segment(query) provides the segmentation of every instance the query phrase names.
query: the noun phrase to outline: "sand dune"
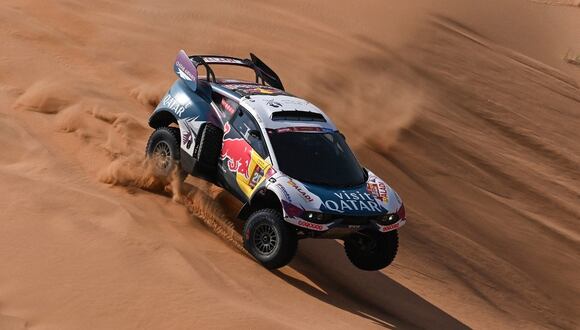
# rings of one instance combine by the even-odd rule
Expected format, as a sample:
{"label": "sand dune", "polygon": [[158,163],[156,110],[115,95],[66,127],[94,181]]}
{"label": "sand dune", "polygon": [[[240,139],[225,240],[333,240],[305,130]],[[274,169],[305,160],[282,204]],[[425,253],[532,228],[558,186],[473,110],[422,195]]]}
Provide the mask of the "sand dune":
{"label": "sand dune", "polygon": [[[6,0],[0,6],[0,140],[4,149],[0,163],[0,329],[263,328],[579,328],[580,214],[580,112],[580,69],[562,60],[567,50],[580,40],[580,12],[574,7],[551,6],[529,1],[420,1],[407,4],[371,0],[363,2],[310,1],[229,1],[219,4],[191,4],[181,0],[155,1]],[[363,163],[394,186],[405,200],[410,223],[401,231],[401,252],[392,266],[381,272],[361,272],[349,264],[338,241],[302,241],[297,257],[289,266],[274,272],[265,271],[241,250],[236,213],[240,205],[226,191],[192,178],[182,185],[152,177],[142,154],[150,131],[146,119],[174,78],[170,67],[178,49],[193,53],[219,53],[242,56],[254,51],[276,68],[288,89],[325,109],[339,126]]]}

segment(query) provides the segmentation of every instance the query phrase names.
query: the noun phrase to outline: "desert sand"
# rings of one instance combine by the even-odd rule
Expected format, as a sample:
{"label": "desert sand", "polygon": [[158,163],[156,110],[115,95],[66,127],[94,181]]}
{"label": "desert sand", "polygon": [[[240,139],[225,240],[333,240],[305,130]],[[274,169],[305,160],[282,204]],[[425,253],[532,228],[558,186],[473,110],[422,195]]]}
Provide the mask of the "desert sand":
{"label": "desert sand", "polygon": [[[377,328],[507,328],[579,328],[580,321],[580,68],[562,61],[569,48],[580,49],[580,8],[529,1],[380,1],[218,1],[4,0],[0,5],[0,269],[0,329],[80,329],[319,328],[348,329]],[[360,161],[392,185],[405,201],[409,222],[401,231],[400,252],[394,264],[380,272],[363,272],[350,265],[338,240],[303,240],[291,265],[270,273],[242,252],[235,215],[240,206],[227,192],[199,180],[189,178],[183,188],[150,178],[142,163],[145,144],[150,131],[146,119],[173,80],[172,63],[179,48],[193,53],[213,53],[244,57],[254,51],[278,72],[290,92],[308,99],[326,111],[344,133]]]}

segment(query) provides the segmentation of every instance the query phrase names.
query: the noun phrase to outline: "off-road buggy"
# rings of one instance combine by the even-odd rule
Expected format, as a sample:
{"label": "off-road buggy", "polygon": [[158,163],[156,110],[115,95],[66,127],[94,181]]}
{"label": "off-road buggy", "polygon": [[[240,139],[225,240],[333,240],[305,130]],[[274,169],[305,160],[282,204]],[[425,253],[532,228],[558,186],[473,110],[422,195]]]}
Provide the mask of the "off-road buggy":
{"label": "off-road buggy", "polygon": [[[245,222],[243,233],[244,247],[266,268],[273,269],[287,265],[295,254],[298,240],[305,238],[327,238],[343,240],[347,256],[354,265],[363,270],[377,270],[388,266],[394,259],[398,246],[398,229],[406,223],[405,209],[398,194],[369,170],[361,166],[346,143],[345,139],[325,113],[309,102],[287,93],[278,75],[252,53],[249,59],[210,55],[188,55],[183,51],[179,51],[173,70],[179,77],[162,99],[150,118],[149,125],[155,129],[148,142],[147,153],[159,171],[166,174],[176,170],[183,174],[200,177],[224,188],[240,200],[243,205],[238,217]],[[218,65],[234,65],[252,70],[256,77],[254,82],[216,78],[214,68]]]}

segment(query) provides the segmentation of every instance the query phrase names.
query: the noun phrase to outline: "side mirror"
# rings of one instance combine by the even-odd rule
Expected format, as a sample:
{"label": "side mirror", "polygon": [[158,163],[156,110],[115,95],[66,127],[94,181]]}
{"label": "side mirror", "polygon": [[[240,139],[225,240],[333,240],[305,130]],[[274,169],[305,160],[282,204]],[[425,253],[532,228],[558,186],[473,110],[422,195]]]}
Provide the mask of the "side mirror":
{"label": "side mirror", "polygon": [[198,73],[196,67],[187,55],[184,50],[180,50],[177,55],[176,60],[174,64],[174,70],[176,74],[192,91],[196,91],[197,87],[198,79]]}

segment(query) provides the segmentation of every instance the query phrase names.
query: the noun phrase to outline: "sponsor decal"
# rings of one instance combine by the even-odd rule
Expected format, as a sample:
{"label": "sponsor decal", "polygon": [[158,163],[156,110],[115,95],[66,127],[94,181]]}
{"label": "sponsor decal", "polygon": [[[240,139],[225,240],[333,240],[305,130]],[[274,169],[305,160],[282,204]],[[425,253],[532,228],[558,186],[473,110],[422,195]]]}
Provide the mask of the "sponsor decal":
{"label": "sponsor decal", "polygon": [[226,83],[227,84],[223,84],[223,86],[229,89],[241,90],[255,88],[255,85],[249,84]]}
{"label": "sponsor decal", "polygon": [[176,74],[182,79],[190,82],[197,83],[197,71],[195,67],[185,52],[182,50],[178,53],[174,68]]}
{"label": "sponsor decal", "polygon": [[268,86],[264,85],[246,84],[223,84],[224,87],[229,89],[238,91],[248,95],[253,95],[266,94],[270,95],[275,94],[284,94],[284,92],[275,88]]}
{"label": "sponsor decal", "polygon": [[192,79],[184,72],[182,68],[179,67],[180,63],[178,62],[177,61],[178,69],[177,73],[180,78],[185,80],[192,81]]}
{"label": "sponsor decal", "polygon": [[[231,172],[238,173],[244,176],[246,179],[249,178],[248,169],[251,159],[251,146],[242,138],[225,138],[223,142],[220,160],[227,160],[227,164],[228,168]],[[224,136],[230,131],[231,127],[228,122],[224,127]]]}
{"label": "sponsor decal", "polygon": [[221,100],[221,106],[229,113],[232,115],[235,113],[235,109],[227,102],[225,98]]}
{"label": "sponsor decal", "polygon": [[380,200],[384,203],[388,203],[388,197],[386,185],[384,182],[368,182],[367,185],[367,192],[368,192],[372,195],[378,200]]}
{"label": "sponsor decal", "polygon": [[244,62],[238,59],[222,57],[202,57],[205,62],[210,64],[213,63],[221,63],[240,64],[244,64]]}
{"label": "sponsor decal", "polygon": [[299,186],[291,179],[290,178],[287,182],[289,186],[293,187],[307,202],[313,202],[314,200],[310,194],[303,188]]}
{"label": "sponsor decal", "polygon": [[321,231],[323,230],[323,226],[322,225],[309,222],[302,220],[301,220],[297,222],[299,226],[307,228],[312,229],[319,231]]}
{"label": "sponsor decal", "polygon": [[386,232],[391,231],[397,229],[402,225],[400,224],[402,223],[398,222],[397,223],[385,226],[382,226],[381,224],[380,228],[379,228],[381,232]]}
{"label": "sponsor decal", "polygon": [[257,94],[272,94],[277,93],[277,90],[275,89],[259,87],[251,91],[255,92]]}
{"label": "sponsor decal", "polygon": [[198,115],[197,117],[193,118],[188,118],[184,121],[183,122],[184,125],[187,130],[183,135],[182,138],[182,144],[184,144],[188,150],[191,146],[196,135],[193,128],[192,127],[192,122],[196,121],[199,117]]}
{"label": "sponsor decal", "polygon": [[264,169],[259,166],[255,166],[252,174],[251,177],[250,175],[251,179],[248,185],[249,185],[249,187],[253,189],[264,175]]}
{"label": "sponsor decal", "polygon": [[278,102],[282,104],[283,106],[288,107],[304,107],[308,105],[310,103],[306,101],[301,99],[295,98],[277,98]]}
{"label": "sponsor decal", "polygon": [[191,73],[185,68],[181,62],[176,62],[177,69],[177,73],[180,78],[185,80],[192,81],[194,80],[193,77],[192,73]]}
{"label": "sponsor decal", "polygon": [[275,99],[271,99],[266,102],[267,105],[274,108],[278,108],[282,107],[282,104],[274,100]]}
{"label": "sponsor decal", "polygon": [[188,148],[189,148],[192,142],[193,138],[193,136],[191,131],[187,131],[183,136],[182,140],[182,144],[186,145],[187,147]]}
{"label": "sponsor decal", "polygon": [[357,191],[351,192],[342,191],[333,193],[337,198],[323,201],[324,206],[328,209],[335,212],[357,211],[385,212],[377,202],[372,194],[368,193],[362,193]]}
{"label": "sponsor decal", "polygon": [[285,200],[288,202],[292,202],[292,199],[290,195],[283,185],[282,186],[279,182],[278,184],[277,182],[276,187],[278,187],[284,196]]}
{"label": "sponsor decal", "polygon": [[186,108],[190,106],[191,104],[182,105],[174,98],[169,94],[167,94],[161,101],[162,105],[170,109],[175,112],[177,116],[181,117],[182,113],[186,110]]}
{"label": "sponsor decal", "polygon": [[[278,172],[272,167],[270,167],[267,171],[266,176],[269,177],[273,176],[273,175]],[[274,181],[275,183],[275,178]]]}

